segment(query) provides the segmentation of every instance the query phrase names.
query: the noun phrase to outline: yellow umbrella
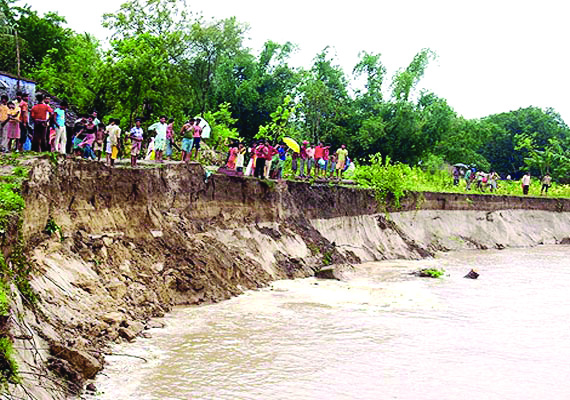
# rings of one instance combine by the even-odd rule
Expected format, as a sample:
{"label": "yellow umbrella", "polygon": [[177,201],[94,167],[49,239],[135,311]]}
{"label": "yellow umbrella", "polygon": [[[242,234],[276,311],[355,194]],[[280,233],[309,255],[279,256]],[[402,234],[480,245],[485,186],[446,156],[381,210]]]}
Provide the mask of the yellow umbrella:
{"label": "yellow umbrella", "polygon": [[300,147],[298,143],[293,139],[288,137],[284,137],[286,138],[283,138],[283,142],[291,149],[295,152],[298,153],[300,152]]}

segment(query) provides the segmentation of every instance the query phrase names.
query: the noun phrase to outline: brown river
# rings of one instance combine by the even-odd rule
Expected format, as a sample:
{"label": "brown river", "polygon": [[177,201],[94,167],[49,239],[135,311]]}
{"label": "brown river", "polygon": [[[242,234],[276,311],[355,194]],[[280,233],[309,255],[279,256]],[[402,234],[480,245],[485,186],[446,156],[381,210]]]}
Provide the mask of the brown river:
{"label": "brown river", "polygon": [[[537,248],[458,252],[443,254],[434,259],[367,263],[358,266],[355,275],[347,282],[310,279],[275,282],[270,286],[215,305],[179,308],[164,318],[166,328],[150,330],[152,339],[139,338],[135,343],[116,346],[113,351],[123,355],[109,356],[107,366],[96,382],[99,394],[92,398],[112,400],[247,399],[405,399],[413,400],[480,399],[570,399],[570,246],[542,246]],[[441,280],[413,277],[410,272],[425,267],[443,267],[447,273]],[[482,274],[477,281],[462,278],[473,267]]]}

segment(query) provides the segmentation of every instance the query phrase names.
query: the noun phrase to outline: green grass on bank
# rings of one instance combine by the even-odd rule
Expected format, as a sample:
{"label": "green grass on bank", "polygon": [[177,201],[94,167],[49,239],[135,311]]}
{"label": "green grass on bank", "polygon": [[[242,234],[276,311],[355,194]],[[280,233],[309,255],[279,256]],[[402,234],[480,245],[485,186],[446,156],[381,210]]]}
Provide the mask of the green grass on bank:
{"label": "green grass on bank", "polygon": [[[371,164],[357,167],[352,178],[360,187],[375,189],[379,200],[385,200],[389,197],[393,197],[395,205],[399,206],[400,199],[408,192],[415,191],[420,192],[424,191],[435,192],[462,193],[474,193],[517,196],[522,196],[522,187],[520,181],[513,181],[501,180],[497,181],[498,187],[496,191],[491,192],[487,184],[484,191],[478,190],[473,183],[470,191],[466,191],[466,181],[462,178],[458,186],[454,186],[452,174],[447,170],[426,171],[417,166],[411,167],[407,164],[397,163],[392,164],[389,160],[383,162],[379,158],[373,158]],[[548,197],[565,198],[570,198],[570,185],[564,185],[553,182],[548,193]],[[539,179],[533,178],[530,187],[529,196],[540,196],[541,185]]]}

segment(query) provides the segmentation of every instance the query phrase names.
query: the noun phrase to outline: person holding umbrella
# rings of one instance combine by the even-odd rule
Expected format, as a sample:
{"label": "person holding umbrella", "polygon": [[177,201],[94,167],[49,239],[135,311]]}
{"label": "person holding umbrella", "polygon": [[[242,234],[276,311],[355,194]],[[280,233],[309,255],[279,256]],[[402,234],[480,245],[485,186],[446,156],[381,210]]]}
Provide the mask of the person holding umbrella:
{"label": "person holding umbrella", "polygon": [[297,173],[298,167],[298,160],[300,156],[300,147],[298,143],[293,139],[289,137],[284,137],[283,139],[283,143],[292,150],[291,159],[292,157],[292,163],[291,165],[293,177],[295,177]]}
{"label": "person holding umbrella", "polygon": [[458,186],[459,184],[460,172],[459,167],[456,166],[454,169],[453,174],[454,186]]}

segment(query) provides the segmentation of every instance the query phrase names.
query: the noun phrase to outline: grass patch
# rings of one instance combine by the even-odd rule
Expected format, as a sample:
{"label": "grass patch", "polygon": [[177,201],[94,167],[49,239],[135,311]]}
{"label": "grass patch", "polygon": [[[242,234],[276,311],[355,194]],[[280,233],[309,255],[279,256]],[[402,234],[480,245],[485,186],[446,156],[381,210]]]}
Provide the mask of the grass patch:
{"label": "grass patch", "polygon": [[316,244],[312,243],[308,243],[307,246],[309,250],[310,250],[312,254],[319,254],[321,253],[320,249]]}
{"label": "grass patch", "polygon": [[61,227],[58,225],[52,217],[49,217],[49,218],[43,231],[51,236],[54,233],[58,233],[61,240],[62,238],[63,240],[63,235]]}
{"label": "grass patch", "polygon": [[20,377],[18,373],[18,366],[14,358],[14,352],[13,347],[11,341],[7,338],[0,338],[0,384],[5,387],[9,383],[20,383],[21,381]]}
{"label": "grass patch", "polygon": [[442,277],[444,275],[445,271],[444,269],[430,268],[426,268],[419,270],[416,274],[421,277],[438,278]]}
{"label": "grass patch", "polygon": [[0,284],[0,317],[5,317],[9,316],[10,310],[9,300],[9,296],[10,290],[4,284]]}
{"label": "grass patch", "polygon": [[323,256],[322,261],[323,265],[327,266],[332,264],[332,252],[328,251],[323,254]]}

